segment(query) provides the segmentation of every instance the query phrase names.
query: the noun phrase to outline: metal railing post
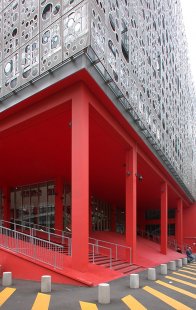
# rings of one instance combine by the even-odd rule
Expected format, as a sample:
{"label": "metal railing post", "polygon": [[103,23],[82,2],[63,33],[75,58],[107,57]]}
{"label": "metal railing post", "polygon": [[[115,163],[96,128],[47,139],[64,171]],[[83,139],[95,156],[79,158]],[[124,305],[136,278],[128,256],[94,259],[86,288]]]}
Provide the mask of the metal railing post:
{"label": "metal railing post", "polygon": [[92,244],[93,248],[93,263],[94,265],[95,252],[95,248],[94,244]]}
{"label": "metal railing post", "polygon": [[112,250],[110,248],[110,269],[112,269],[112,256],[111,252]]}

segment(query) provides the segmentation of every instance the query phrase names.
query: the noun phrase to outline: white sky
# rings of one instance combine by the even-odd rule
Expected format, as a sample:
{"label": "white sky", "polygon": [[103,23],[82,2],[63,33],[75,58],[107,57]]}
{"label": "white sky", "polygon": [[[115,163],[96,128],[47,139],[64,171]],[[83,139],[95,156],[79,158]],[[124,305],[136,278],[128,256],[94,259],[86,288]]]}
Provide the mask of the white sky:
{"label": "white sky", "polygon": [[190,63],[193,77],[196,86],[196,0],[181,0],[181,4],[183,13],[183,17],[185,26],[188,44],[189,56]]}

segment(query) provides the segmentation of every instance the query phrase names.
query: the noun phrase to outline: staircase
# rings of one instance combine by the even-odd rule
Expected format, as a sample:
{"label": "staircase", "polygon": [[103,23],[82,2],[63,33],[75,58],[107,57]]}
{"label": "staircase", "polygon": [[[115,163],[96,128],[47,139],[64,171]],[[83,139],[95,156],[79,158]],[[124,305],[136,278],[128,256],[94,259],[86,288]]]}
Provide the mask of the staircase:
{"label": "staircase", "polygon": [[119,272],[125,275],[131,274],[131,273],[135,272],[139,272],[145,269],[140,266],[136,265],[117,259],[112,258],[111,265],[113,266],[110,266],[110,259],[109,257],[99,254],[96,254],[94,257],[94,262],[93,259],[93,253],[89,253],[89,262],[101,266],[105,268],[109,268],[111,267],[112,270]]}

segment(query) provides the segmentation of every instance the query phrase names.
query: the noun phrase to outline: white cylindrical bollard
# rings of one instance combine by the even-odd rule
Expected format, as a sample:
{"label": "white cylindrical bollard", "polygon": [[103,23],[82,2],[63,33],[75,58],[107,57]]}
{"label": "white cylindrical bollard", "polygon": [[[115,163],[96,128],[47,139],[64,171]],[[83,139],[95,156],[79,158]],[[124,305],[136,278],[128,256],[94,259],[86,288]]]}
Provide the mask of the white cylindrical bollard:
{"label": "white cylindrical bollard", "polygon": [[148,268],[148,280],[156,280],[156,269],[154,268]]}
{"label": "white cylindrical bollard", "polygon": [[51,276],[47,275],[45,275],[41,277],[41,292],[44,293],[50,293],[51,291]]}
{"label": "white cylindrical bollard", "polygon": [[98,290],[98,302],[101,304],[109,304],[110,302],[110,285],[106,283],[101,283],[100,285],[99,283]]}
{"label": "white cylindrical bollard", "polygon": [[12,272],[3,272],[2,285],[3,286],[11,286],[12,284]]}
{"label": "white cylindrical bollard", "polygon": [[161,274],[163,275],[167,275],[167,264],[161,264]]}
{"label": "white cylindrical bollard", "polygon": [[137,289],[135,288],[139,288],[139,274],[131,274],[130,277],[130,288]]}
{"label": "white cylindrical bollard", "polygon": [[177,270],[176,269],[176,262],[174,261],[170,261],[168,265],[168,268],[173,271]]}
{"label": "white cylindrical bollard", "polygon": [[188,264],[187,257],[183,258],[182,257],[182,261],[183,265],[187,265]]}
{"label": "white cylindrical bollard", "polygon": [[182,267],[182,259],[177,259],[177,267],[180,268]]}

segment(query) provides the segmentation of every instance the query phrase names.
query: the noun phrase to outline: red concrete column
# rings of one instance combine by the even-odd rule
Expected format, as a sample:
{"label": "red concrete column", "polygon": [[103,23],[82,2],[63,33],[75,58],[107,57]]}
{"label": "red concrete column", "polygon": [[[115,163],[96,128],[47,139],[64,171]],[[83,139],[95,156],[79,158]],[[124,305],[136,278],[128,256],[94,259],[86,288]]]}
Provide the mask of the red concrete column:
{"label": "red concrete column", "polygon": [[176,215],[176,223],[175,227],[176,231],[176,236],[177,244],[182,250],[183,248],[183,203],[182,199],[179,199],[177,204]]}
{"label": "red concrete column", "polygon": [[137,205],[136,196],[137,182],[136,184],[137,164],[137,153],[136,148],[131,148],[133,149],[128,150],[126,154],[126,244],[131,247],[132,264],[133,263],[135,263],[137,254],[136,251],[137,223],[136,211]]}
{"label": "red concrete column", "polygon": [[163,183],[161,187],[161,253],[166,255],[167,253],[168,234],[168,187],[167,183]]}
{"label": "red concrete column", "polygon": [[85,90],[81,89],[74,97],[72,104],[72,266],[76,269],[83,271],[87,270],[88,262],[89,217],[89,103],[86,95]]}
{"label": "red concrete column", "polygon": [[55,189],[55,229],[58,230],[63,230],[63,186],[64,184],[63,179],[62,177],[58,177],[56,180]]}
{"label": "red concrete column", "polygon": [[3,214],[3,219],[4,221],[8,221],[9,223],[10,219],[10,190],[8,186],[4,186],[3,189],[3,204],[2,208]]}

